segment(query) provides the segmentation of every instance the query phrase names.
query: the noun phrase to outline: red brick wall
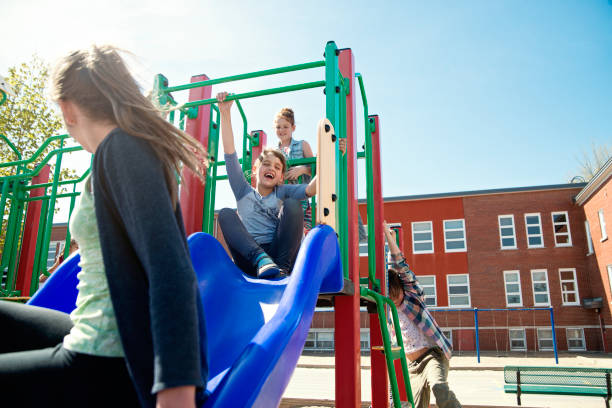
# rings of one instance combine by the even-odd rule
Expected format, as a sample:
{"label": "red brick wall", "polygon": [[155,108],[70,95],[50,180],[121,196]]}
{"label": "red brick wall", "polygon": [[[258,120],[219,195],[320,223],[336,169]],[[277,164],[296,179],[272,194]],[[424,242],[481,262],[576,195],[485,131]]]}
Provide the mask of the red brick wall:
{"label": "red brick wall", "polygon": [[[566,348],[565,327],[598,327],[597,314],[592,310],[586,310],[581,306],[562,306],[559,268],[575,268],[580,299],[594,296],[594,287],[591,276],[591,262],[586,258],[587,249],[583,209],[573,203],[573,197],[581,190],[577,189],[551,190],[464,197],[463,201],[466,221],[472,305],[479,308],[506,308],[503,270],[519,270],[523,307],[534,307],[531,274],[532,269],[547,269],[547,274],[551,305],[554,309],[556,331],[560,351]],[[504,322],[503,326],[517,327],[550,326],[549,313],[542,311],[479,313],[480,326],[493,326],[493,316],[508,313],[508,323]],[[569,217],[572,247],[555,247],[551,212],[567,211]],[[500,250],[498,215],[514,214],[515,231],[518,250]],[[540,213],[543,234],[544,248],[527,248],[525,213]],[[602,350],[601,341],[585,334],[591,350]],[[527,341],[529,349],[534,348],[533,330],[528,330]]]}
{"label": "red brick wall", "polygon": [[[466,252],[445,253],[444,248],[444,241],[443,220],[464,218],[462,201],[461,197],[440,199],[391,202],[384,203],[384,217],[388,223],[401,223],[404,247],[402,249],[408,263],[416,275],[436,275],[437,302],[438,306],[448,306],[446,276],[448,274],[463,274],[468,273],[467,257]],[[412,233],[411,222],[431,221],[433,226],[434,254],[412,254]],[[367,257],[360,257],[360,276],[367,277]],[[362,204],[359,208],[365,224],[367,223],[366,206]]]}
{"label": "red brick wall", "polygon": [[[594,254],[588,257],[592,265],[591,271],[592,271],[591,281],[594,283],[593,296],[602,296],[604,299],[604,306],[602,313],[605,324],[610,325],[612,322],[612,314],[610,308],[612,302],[611,283],[608,276],[607,266],[612,264],[612,177],[598,189],[588,200],[583,206],[584,212],[589,224],[594,250]],[[607,240],[602,241],[602,235],[598,213],[601,208],[603,210],[608,238]],[[612,333],[606,337],[608,351],[612,351]]]}

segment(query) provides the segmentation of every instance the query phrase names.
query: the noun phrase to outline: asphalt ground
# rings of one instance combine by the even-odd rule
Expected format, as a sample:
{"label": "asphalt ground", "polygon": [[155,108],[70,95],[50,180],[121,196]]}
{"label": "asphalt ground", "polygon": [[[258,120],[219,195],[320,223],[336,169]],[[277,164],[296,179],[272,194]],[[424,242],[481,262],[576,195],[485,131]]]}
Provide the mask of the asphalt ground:
{"label": "asphalt ground", "polygon": [[[503,367],[507,365],[548,366],[555,366],[554,354],[550,353],[516,352],[499,354],[483,352],[479,364],[474,353],[464,352],[453,357],[450,362],[449,385],[463,406],[492,407],[517,407],[516,395],[504,393]],[[294,401],[293,405],[282,406],[303,407],[333,406],[335,393],[335,360],[333,354],[304,354],[300,359],[283,397],[287,401]],[[597,397],[564,396],[527,394],[522,396],[522,408],[533,407],[567,408],[571,407],[590,408],[599,408],[606,407],[603,398]],[[559,353],[559,367],[591,367],[612,368],[612,354],[596,353]],[[370,356],[361,356],[361,391],[363,406],[368,406],[371,399],[370,378]],[[304,405],[307,401],[311,405]],[[298,404],[302,400],[302,405]]]}

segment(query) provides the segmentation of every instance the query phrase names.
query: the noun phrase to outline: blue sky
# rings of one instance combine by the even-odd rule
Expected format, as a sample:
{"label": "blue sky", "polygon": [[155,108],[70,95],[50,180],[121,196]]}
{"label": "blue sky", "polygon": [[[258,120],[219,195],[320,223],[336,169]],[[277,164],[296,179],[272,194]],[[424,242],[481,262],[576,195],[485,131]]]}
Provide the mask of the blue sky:
{"label": "blue sky", "polygon": [[[139,75],[146,84],[158,71],[169,78],[171,86],[188,82],[191,75],[206,73],[212,78],[322,59],[325,42],[333,39],[340,48],[352,47],[357,71],[364,76],[370,112],[380,115],[383,165],[383,195],[392,196],[565,183],[578,172],[578,158],[594,144],[612,144],[612,0],[419,1],[311,1],[307,2],[217,1],[130,2],[113,0],[98,4],[76,1],[9,1],[3,5],[3,50],[0,56],[0,74],[6,75],[7,67],[29,59],[34,52],[50,62],[68,50],[94,42],[115,44],[133,52],[139,63]],[[296,136],[315,144],[316,123],[324,114],[324,99],[320,89],[247,100],[243,103],[251,129],[266,129],[270,143],[276,141],[272,126],[273,114],[285,105],[295,108],[297,123]],[[320,69],[217,86],[212,91],[240,92],[322,79],[324,72]],[[234,205],[227,189],[220,188],[219,205]],[[358,111],[358,145],[363,143],[362,113]],[[233,121],[236,134],[242,130],[238,120]],[[365,190],[361,166],[360,195]],[[178,100],[186,100],[186,93],[177,95]]]}

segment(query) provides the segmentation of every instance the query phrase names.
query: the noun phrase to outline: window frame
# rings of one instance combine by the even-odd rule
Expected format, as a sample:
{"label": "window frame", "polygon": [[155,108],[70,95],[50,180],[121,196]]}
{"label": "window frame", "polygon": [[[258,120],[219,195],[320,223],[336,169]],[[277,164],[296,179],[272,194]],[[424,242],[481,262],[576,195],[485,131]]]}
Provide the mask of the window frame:
{"label": "window frame", "polygon": [[[538,348],[539,351],[553,351],[554,349],[554,337],[552,331],[552,327],[545,327],[543,328],[537,328],[536,331],[537,340]],[[539,335],[541,330],[546,330],[550,331],[550,338],[543,338]],[[552,344],[551,348],[546,347],[542,347],[540,341],[543,340],[550,340]]]}
{"label": "window frame", "polygon": [[587,248],[588,250],[587,255],[592,255],[594,251],[593,243],[591,234],[590,229],[590,225],[587,219],[584,223],[585,225],[586,236],[587,242]]}
{"label": "window frame", "polygon": [[[527,247],[530,249],[543,248],[545,247],[544,240],[542,225],[542,220],[541,213],[524,213],[525,230],[527,242]],[[539,234],[530,234],[528,230],[529,226],[533,226],[536,224],[527,224],[527,217],[531,217],[537,215],[538,219]],[[529,239],[530,237],[534,237],[539,236],[541,241],[541,245],[534,245],[530,244]]]}
{"label": "window frame", "polygon": [[[471,307],[471,298],[470,283],[469,274],[447,274],[446,277],[447,286],[448,306],[450,308],[461,308],[465,307],[467,308]],[[449,279],[452,275],[452,277],[459,276],[465,276],[467,280],[465,285],[467,285],[467,295],[450,295],[450,286],[462,286],[464,285],[451,284]],[[461,296],[468,296],[468,305],[451,305],[451,297],[458,297]]]}
{"label": "window frame", "polygon": [[[556,211],[551,213],[552,224],[553,230],[553,234],[555,245],[555,247],[572,247],[572,241],[570,225],[569,216],[568,211]],[[554,228],[558,225],[566,225],[567,229],[567,233],[557,233]],[[560,235],[567,235],[568,239],[568,243],[558,243],[556,237]],[[555,215],[561,215],[561,214],[565,215],[566,222],[560,223],[555,222]]]}
{"label": "window frame", "polygon": [[608,265],[606,267],[609,280],[609,288],[612,294],[612,264]]}
{"label": "window frame", "polygon": [[[416,221],[411,223],[411,230],[412,246],[412,250],[413,254],[427,254],[434,253],[435,249],[434,242],[433,225],[433,221]],[[414,237],[415,233],[414,228],[415,224],[429,224],[430,228],[429,232],[431,235],[431,241],[417,241],[420,243],[431,242],[431,250],[421,250],[417,251],[415,247],[416,242]],[[420,230],[419,233],[423,233]]]}
{"label": "window frame", "polygon": [[[559,268],[559,277],[561,294],[562,306],[580,306],[579,290],[577,281],[576,268]],[[563,286],[563,282],[573,282],[574,286],[574,291],[564,291]],[[575,302],[565,302],[564,293],[575,293]],[[561,277],[562,272],[573,272],[573,280],[562,279],[562,275]]]}
{"label": "window frame", "polygon": [[[586,343],[585,339],[584,328],[576,327],[567,327],[566,330],[566,337],[568,349],[568,351],[586,351]],[[568,334],[570,329],[571,330],[577,330],[580,332],[581,336],[582,347],[581,348],[571,347],[570,346],[570,340],[576,340],[579,338],[570,338]]]}
{"label": "window frame", "polygon": [[[500,250],[515,250],[519,247],[517,245],[516,232],[516,228],[514,220],[514,214],[507,214],[503,215],[498,215],[498,229],[500,240]],[[512,238],[514,242],[514,246],[504,246],[503,241],[504,236],[502,236],[502,228],[510,228],[510,226],[501,226],[501,218],[510,218],[512,222],[511,229],[512,227]],[[509,236],[504,237],[509,239]]]}
{"label": "window frame", "polygon": [[[437,301],[437,291],[436,276],[434,275],[418,275],[416,277],[419,283],[419,284],[423,290],[427,287],[433,287],[434,293],[433,298],[434,296],[434,304],[429,306],[426,302],[426,307],[436,307],[438,306]],[[423,284],[422,278],[433,278],[433,285],[427,285]],[[427,297],[424,292],[425,301]]]}
{"label": "window frame", "polygon": [[[363,226],[366,233],[366,240],[362,242],[358,242],[359,257],[369,257],[368,234],[367,224],[364,224]],[[400,223],[387,223],[387,225],[391,228],[396,227],[400,227],[403,225]],[[389,249],[388,248],[388,244],[385,239],[385,258],[388,253]],[[363,249],[365,249],[365,253],[361,253]]]}
{"label": "window frame", "polygon": [[[505,295],[506,307],[512,307],[523,306],[522,288],[520,278],[520,270],[509,270],[503,271],[504,279],[504,285]],[[507,283],[506,277],[512,274],[516,274],[518,278],[517,282],[519,287],[519,293],[520,303],[508,303],[508,296],[509,295],[507,287],[508,281]],[[515,282],[509,282],[512,284]]]}
{"label": "window frame", "polygon": [[[508,331],[510,351],[526,351],[527,349],[526,335],[525,328],[509,328]],[[513,347],[512,342],[511,332],[515,332],[519,331],[523,334],[522,335],[523,347],[519,348],[517,348]]]}
{"label": "window frame", "polygon": [[[441,330],[443,334],[449,341],[452,347],[453,343],[453,330],[449,328],[441,328]],[[449,334],[447,337],[447,333]]]}
{"label": "window frame", "polygon": [[[532,292],[533,298],[533,305],[536,306],[551,307],[550,286],[548,276],[547,269],[533,269],[530,271],[531,273]],[[535,283],[540,283],[544,281],[539,281],[535,282],[533,276],[535,272],[544,272],[545,276],[545,280],[547,289],[547,293],[548,303],[540,303],[536,302],[536,298]],[[542,293],[541,291],[537,294]]]}
{"label": "window frame", "polygon": [[608,239],[608,235],[607,234],[605,218],[604,216],[603,209],[599,209],[598,211],[598,215],[601,233],[602,238],[601,238],[600,242],[602,242]]}
{"label": "window frame", "polygon": [[62,252],[65,241],[63,240],[57,240],[53,241],[50,241],[49,244],[46,262],[46,270],[53,266],[57,257],[58,253]]}
{"label": "window frame", "polygon": [[[443,229],[444,243],[445,253],[467,252],[467,245],[466,232],[465,219],[448,219],[443,221]],[[453,238],[447,239],[446,234],[448,232],[452,232],[455,231],[462,231],[464,237],[460,239],[458,238]],[[464,249],[450,249],[446,246],[448,242],[463,242]],[[446,222],[452,222],[455,221],[461,221],[462,225],[461,229],[454,228],[446,229]]]}

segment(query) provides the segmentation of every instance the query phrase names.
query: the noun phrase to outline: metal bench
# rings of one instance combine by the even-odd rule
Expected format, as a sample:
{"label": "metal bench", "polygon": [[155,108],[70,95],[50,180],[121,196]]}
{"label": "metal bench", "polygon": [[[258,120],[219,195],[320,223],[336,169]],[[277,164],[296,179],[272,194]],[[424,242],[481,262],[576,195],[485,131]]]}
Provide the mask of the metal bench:
{"label": "metal bench", "polygon": [[610,407],[609,402],[611,398],[611,377],[612,369],[604,368],[561,367],[504,366],[505,393],[517,393],[517,402],[520,407],[522,394],[545,394],[604,397],[606,408]]}

